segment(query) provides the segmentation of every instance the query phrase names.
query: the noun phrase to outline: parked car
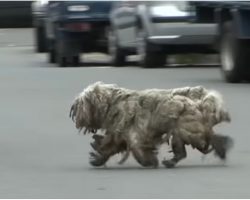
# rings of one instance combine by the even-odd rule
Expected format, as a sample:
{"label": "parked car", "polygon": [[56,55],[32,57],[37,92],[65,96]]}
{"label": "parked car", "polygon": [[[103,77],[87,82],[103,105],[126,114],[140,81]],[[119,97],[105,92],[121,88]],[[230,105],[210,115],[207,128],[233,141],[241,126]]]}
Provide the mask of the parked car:
{"label": "parked car", "polygon": [[214,43],[216,32],[216,25],[213,23],[196,23],[196,13],[192,6],[186,1],[122,1],[118,2],[115,2],[112,8],[110,19],[111,26],[109,30],[109,50],[112,62],[114,66],[118,66],[125,65],[127,55],[136,54],[139,56],[139,61],[142,67],[153,67],[165,65],[166,60],[166,55],[170,54],[185,53],[211,53],[215,52]]}
{"label": "parked car", "polygon": [[31,18],[32,20],[31,13],[31,2],[29,1],[0,1],[0,27],[3,28],[10,28],[27,27],[31,27],[32,25]]}
{"label": "parked car", "polygon": [[48,3],[49,3],[48,0],[37,0],[33,2],[31,7],[32,9],[32,22],[34,29],[34,38],[36,50],[38,52],[46,52],[48,43],[47,45],[46,31],[45,26]]}
{"label": "parked car", "polygon": [[218,26],[218,48],[220,53],[221,67],[221,71],[225,81],[231,83],[237,83],[243,81],[250,81],[250,61],[249,57],[250,53],[250,1],[200,1],[198,2],[192,2],[198,12],[197,21],[200,22],[207,21],[205,22],[216,23]]}
{"label": "parked car", "polygon": [[80,53],[89,52],[107,52],[107,29],[109,26],[109,14],[111,7],[112,2],[104,1],[51,1],[48,5],[46,20],[46,36],[48,40],[48,46],[49,62],[53,63],[57,62],[59,66],[63,67],[69,64],[76,66],[80,63]]}

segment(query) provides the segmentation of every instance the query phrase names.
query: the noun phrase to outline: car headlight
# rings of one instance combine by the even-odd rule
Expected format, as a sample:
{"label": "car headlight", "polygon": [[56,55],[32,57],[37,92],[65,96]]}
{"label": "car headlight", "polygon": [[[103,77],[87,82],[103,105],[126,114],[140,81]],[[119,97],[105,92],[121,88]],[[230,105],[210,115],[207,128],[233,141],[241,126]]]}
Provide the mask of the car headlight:
{"label": "car headlight", "polygon": [[68,11],[75,12],[81,12],[86,11],[90,9],[89,6],[85,5],[72,5],[67,7]]}

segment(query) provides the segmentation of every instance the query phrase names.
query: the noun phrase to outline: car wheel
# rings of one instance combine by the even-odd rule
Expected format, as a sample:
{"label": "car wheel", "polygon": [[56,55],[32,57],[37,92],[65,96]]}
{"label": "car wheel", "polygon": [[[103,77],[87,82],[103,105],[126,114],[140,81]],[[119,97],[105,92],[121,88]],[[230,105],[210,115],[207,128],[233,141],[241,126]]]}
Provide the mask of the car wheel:
{"label": "car wheel", "polygon": [[124,51],[122,49],[118,44],[118,40],[116,35],[113,29],[111,28],[110,27],[108,34],[108,48],[109,54],[111,58],[111,65],[116,66],[124,66],[126,63],[126,55]]}
{"label": "car wheel", "polygon": [[36,43],[36,51],[39,52],[46,52],[47,48],[47,43],[46,38],[45,31],[44,27],[36,27],[35,30],[35,35],[36,39],[35,37]]}
{"label": "car wheel", "polygon": [[232,83],[236,83],[241,81],[247,78],[247,67],[248,69],[250,63],[249,60],[250,47],[243,41],[238,39],[234,36],[232,23],[233,22],[229,21],[223,24],[222,31],[222,35],[220,48],[221,70],[224,77],[227,82]]}
{"label": "car wheel", "polygon": [[51,39],[49,40],[48,41],[48,45],[49,43],[48,50],[48,62],[51,63],[55,63],[56,61],[56,52],[55,47],[56,49],[55,42],[55,41]]}
{"label": "car wheel", "polygon": [[64,67],[68,66],[68,59],[66,55],[64,53],[64,49],[63,40],[61,38],[57,38],[56,41],[55,47],[56,61],[59,67]]}
{"label": "car wheel", "polygon": [[75,66],[79,66],[80,62],[80,56],[79,55],[76,55],[72,56],[72,65]]}
{"label": "car wheel", "polygon": [[146,32],[142,29],[138,29],[137,34],[137,53],[139,57],[139,63],[142,67],[147,68],[163,67],[166,62],[166,55],[158,50],[155,50],[156,45],[152,45],[148,40],[147,42],[147,36]]}
{"label": "car wheel", "polygon": [[49,55],[49,63],[55,63],[56,61],[56,56],[55,49],[50,49],[48,53]]}
{"label": "car wheel", "polygon": [[57,62],[59,67],[67,67],[68,63],[67,61],[67,57],[62,55],[58,55],[57,58]]}

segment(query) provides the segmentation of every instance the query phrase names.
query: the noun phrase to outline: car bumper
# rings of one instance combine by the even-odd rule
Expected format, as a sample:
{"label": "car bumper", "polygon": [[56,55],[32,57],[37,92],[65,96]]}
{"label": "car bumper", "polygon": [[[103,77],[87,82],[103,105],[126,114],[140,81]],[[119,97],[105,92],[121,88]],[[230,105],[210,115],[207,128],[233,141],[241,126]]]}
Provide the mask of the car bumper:
{"label": "car bumper", "polygon": [[211,44],[214,42],[216,35],[217,30],[215,24],[201,24],[181,23],[158,23],[153,25],[148,34],[148,40],[153,43],[158,44],[171,44],[182,45],[197,44],[202,45]]}
{"label": "car bumper", "polygon": [[108,22],[109,20],[109,15],[107,14],[101,14],[97,15],[91,14],[93,15],[66,15],[58,16],[54,18],[54,22],[64,23],[77,22]]}
{"label": "car bumper", "polygon": [[104,35],[103,32],[104,31],[98,31],[98,30],[87,32],[75,32],[64,30],[60,30],[62,31],[58,32],[60,38],[62,39],[66,46],[70,47],[72,44],[76,44],[72,46],[78,46],[81,51],[86,52],[91,52],[96,50],[102,52],[106,52],[107,50],[107,40]]}

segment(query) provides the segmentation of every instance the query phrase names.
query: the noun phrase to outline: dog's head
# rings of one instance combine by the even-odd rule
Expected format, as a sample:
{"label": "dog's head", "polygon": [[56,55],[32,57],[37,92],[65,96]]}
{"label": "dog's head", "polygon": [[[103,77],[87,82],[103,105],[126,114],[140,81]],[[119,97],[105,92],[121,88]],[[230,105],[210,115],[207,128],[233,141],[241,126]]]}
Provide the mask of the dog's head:
{"label": "dog's head", "polygon": [[83,90],[74,100],[70,110],[70,116],[75,123],[77,129],[81,131],[84,127],[85,129],[85,134],[87,130],[88,131],[91,132],[95,132],[102,127],[103,122],[107,113],[113,93],[113,90],[118,86],[111,84],[105,84],[101,82],[97,82],[95,83],[90,85]]}

